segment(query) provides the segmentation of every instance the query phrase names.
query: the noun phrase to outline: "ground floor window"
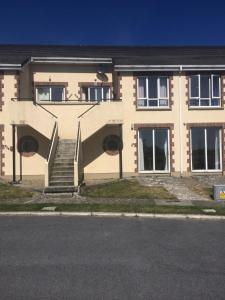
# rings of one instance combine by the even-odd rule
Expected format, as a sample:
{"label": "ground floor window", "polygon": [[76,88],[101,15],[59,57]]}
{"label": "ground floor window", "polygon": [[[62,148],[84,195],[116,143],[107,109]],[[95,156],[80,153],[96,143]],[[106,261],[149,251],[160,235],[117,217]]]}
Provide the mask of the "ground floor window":
{"label": "ground floor window", "polygon": [[169,172],[169,130],[164,128],[155,129],[149,128],[140,128],[139,131],[139,171],[160,172]]}
{"label": "ground floor window", "polygon": [[192,171],[210,171],[217,170],[217,171],[221,170],[222,163],[221,148],[221,128],[211,127],[204,128],[192,128],[191,130],[192,164]]}

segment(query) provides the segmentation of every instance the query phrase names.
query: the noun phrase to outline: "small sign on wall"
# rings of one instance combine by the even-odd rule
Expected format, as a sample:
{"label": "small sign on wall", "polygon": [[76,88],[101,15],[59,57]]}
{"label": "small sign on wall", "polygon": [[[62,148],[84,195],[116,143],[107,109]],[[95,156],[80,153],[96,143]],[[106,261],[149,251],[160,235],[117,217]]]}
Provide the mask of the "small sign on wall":
{"label": "small sign on wall", "polygon": [[217,201],[224,201],[225,199],[225,185],[214,185],[214,200]]}

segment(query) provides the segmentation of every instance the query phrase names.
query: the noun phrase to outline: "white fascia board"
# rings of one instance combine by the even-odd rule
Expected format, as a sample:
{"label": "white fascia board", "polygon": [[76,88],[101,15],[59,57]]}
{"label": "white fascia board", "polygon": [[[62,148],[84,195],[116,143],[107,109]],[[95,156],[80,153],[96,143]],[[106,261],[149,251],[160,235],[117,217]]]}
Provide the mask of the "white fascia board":
{"label": "white fascia board", "polygon": [[112,59],[110,58],[92,58],[74,57],[31,57],[31,60],[29,60],[33,63],[45,63],[64,64],[112,64]]}
{"label": "white fascia board", "polygon": [[20,70],[21,68],[21,64],[1,64],[0,62],[0,70]]}
{"label": "white fascia board", "polygon": [[180,71],[178,72],[185,71],[202,71],[221,70],[225,70],[225,65],[115,65],[115,71],[123,71],[127,72],[132,71]]}
{"label": "white fascia board", "polygon": [[115,65],[115,71],[163,71],[161,70],[170,71],[180,71],[180,66],[170,65]]}
{"label": "white fascia board", "polygon": [[182,68],[182,70],[187,71],[185,70],[189,71],[193,71],[198,70],[202,71],[207,70],[205,71],[216,70],[225,70],[225,65],[183,65]]}

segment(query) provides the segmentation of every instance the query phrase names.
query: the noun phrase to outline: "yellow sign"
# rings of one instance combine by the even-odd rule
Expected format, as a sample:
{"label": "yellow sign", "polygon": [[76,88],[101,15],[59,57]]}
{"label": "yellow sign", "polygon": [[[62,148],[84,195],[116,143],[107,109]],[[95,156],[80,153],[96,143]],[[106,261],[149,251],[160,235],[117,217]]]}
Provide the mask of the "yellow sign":
{"label": "yellow sign", "polygon": [[225,190],[221,190],[223,191],[220,191],[219,198],[221,199],[225,199]]}

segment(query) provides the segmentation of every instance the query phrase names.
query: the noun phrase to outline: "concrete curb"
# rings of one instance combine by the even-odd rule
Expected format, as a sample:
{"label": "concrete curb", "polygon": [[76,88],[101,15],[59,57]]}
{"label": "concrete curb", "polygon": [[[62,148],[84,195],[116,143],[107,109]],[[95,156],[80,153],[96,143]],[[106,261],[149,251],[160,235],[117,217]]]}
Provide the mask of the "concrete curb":
{"label": "concrete curb", "polygon": [[76,216],[84,216],[105,217],[130,217],[151,218],[172,219],[191,219],[212,220],[225,220],[225,216],[211,215],[203,215],[197,214],[199,215],[191,214],[169,214],[137,213],[122,213],[100,212],[49,212],[45,211],[47,212],[0,212],[0,216]]}

